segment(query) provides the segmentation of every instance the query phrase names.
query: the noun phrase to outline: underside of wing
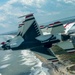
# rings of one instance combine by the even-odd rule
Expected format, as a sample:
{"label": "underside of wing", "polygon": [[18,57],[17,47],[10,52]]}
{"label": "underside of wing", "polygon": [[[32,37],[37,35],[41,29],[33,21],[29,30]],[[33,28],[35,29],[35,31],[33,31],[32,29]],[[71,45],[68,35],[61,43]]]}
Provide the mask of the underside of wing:
{"label": "underside of wing", "polygon": [[48,49],[42,46],[39,47],[37,47],[30,50],[37,54],[43,57],[48,60],[51,60],[53,62],[59,61],[58,60],[57,58],[51,49]]}
{"label": "underside of wing", "polygon": [[61,42],[57,44],[57,45],[69,53],[71,53],[75,51],[75,49],[72,42],[70,40],[66,40],[68,41]]}

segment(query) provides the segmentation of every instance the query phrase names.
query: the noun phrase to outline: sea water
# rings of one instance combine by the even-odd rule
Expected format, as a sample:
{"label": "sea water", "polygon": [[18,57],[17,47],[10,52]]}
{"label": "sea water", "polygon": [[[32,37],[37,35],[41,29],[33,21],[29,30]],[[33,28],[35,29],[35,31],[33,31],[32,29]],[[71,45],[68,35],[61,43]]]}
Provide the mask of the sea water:
{"label": "sea water", "polygon": [[[36,57],[34,53],[27,49],[27,50],[14,51],[10,50],[6,50],[2,51],[4,50],[0,50],[0,75],[49,75],[48,70],[48,69],[42,66],[42,62]],[[5,36],[0,36],[0,42],[6,41],[8,39],[12,38],[12,36],[10,37],[11,36],[7,36],[3,35]]]}
{"label": "sea water", "polygon": [[[66,73],[68,72],[64,73],[65,69],[63,69],[64,67],[60,65],[59,64],[54,66],[54,64],[52,67],[52,64],[49,64],[47,65],[42,62],[37,58],[33,52],[28,49],[23,50],[19,50],[13,51],[11,49],[9,50],[3,50],[5,51],[1,50],[0,51],[0,75],[71,75]],[[5,41],[14,37],[15,36],[3,35],[1,36],[0,34],[0,43]],[[55,66],[57,66],[59,71],[58,72],[55,68]]]}

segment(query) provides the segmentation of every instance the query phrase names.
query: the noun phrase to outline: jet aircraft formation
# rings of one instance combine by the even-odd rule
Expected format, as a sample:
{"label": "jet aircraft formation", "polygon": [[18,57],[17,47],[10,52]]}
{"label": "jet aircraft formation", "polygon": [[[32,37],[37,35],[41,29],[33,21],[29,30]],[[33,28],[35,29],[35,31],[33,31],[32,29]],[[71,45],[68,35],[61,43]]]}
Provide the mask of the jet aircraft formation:
{"label": "jet aircraft formation", "polygon": [[[73,44],[73,40],[75,39],[70,38],[75,36],[73,36],[68,34],[64,34],[61,32],[63,32],[65,28],[64,29],[63,24],[67,23],[69,20],[69,24],[70,22],[74,22],[75,20],[75,19],[71,19],[66,21],[61,22],[57,21],[59,22],[55,22],[53,23],[48,25],[47,28],[42,26],[39,27],[38,23],[37,23],[35,18],[33,14],[29,14],[21,17],[25,17],[25,20],[21,23],[23,24],[19,24],[18,31],[16,35],[13,39],[10,39],[5,42],[2,42],[0,48],[2,50],[8,50],[10,49],[14,51],[17,50],[22,50],[29,49],[35,53],[47,59],[47,60],[51,60],[53,62],[58,61],[58,59],[55,55],[52,49],[50,48],[55,44],[56,44],[63,49],[66,49],[64,50],[70,53],[75,51]],[[49,32],[51,33],[49,34],[44,35],[43,32],[48,32],[47,31]],[[46,31],[46,30],[47,29],[49,30]],[[51,27],[51,31],[50,30]]]}

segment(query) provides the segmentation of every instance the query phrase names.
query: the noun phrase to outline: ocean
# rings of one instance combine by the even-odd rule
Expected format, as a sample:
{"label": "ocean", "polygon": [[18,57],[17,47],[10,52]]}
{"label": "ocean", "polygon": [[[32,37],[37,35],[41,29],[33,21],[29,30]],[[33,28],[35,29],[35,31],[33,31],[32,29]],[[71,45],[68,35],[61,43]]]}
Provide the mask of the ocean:
{"label": "ocean", "polygon": [[[42,66],[42,62],[36,57],[34,53],[27,49],[27,50],[14,51],[10,50],[3,50],[5,51],[1,50],[0,51],[0,75],[49,75],[48,70],[48,69]],[[7,41],[5,40],[9,39],[14,37],[12,36],[2,35],[4,36],[0,36],[0,42]]]}
{"label": "ocean", "polygon": [[[50,60],[49,64],[48,62],[43,62],[38,58],[37,58],[33,52],[28,49],[24,49],[26,50],[18,50],[14,51],[10,50],[0,50],[0,75],[69,75],[71,74],[67,73],[66,68],[60,64],[58,64],[58,63],[54,65]],[[0,34],[0,43],[6,41],[8,39],[10,39],[14,37],[14,36],[7,35],[3,35],[1,36]]]}
{"label": "ocean", "polygon": [[31,51],[27,50],[17,51],[8,50],[6,51],[0,51],[0,75],[48,75],[47,71],[48,73],[48,69],[43,67],[42,66],[42,62],[37,58],[36,57]]}

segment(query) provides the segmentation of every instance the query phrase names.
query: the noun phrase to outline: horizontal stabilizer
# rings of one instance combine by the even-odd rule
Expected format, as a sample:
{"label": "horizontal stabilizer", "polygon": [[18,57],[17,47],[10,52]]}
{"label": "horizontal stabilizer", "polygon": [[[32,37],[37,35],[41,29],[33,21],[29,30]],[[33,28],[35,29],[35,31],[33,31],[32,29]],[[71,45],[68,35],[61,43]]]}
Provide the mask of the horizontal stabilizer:
{"label": "horizontal stabilizer", "polygon": [[26,38],[30,38],[29,35],[33,37],[34,34],[34,38],[40,35],[42,35],[42,33],[36,21],[34,16],[32,15],[34,14],[28,14],[30,15],[26,15],[26,16],[23,27],[22,32],[22,37],[24,38],[28,37]]}
{"label": "horizontal stabilizer", "polygon": [[13,48],[17,47],[25,40],[20,36],[16,36],[18,37],[13,37],[15,38],[11,40],[10,43],[10,47]]}
{"label": "horizontal stabilizer", "polygon": [[55,55],[51,49],[48,49],[44,47],[40,46],[41,47],[37,47],[30,50],[37,54],[47,59],[47,60],[51,60],[53,62],[58,61],[57,57]]}
{"label": "horizontal stabilizer", "polygon": [[67,40],[68,41],[61,42],[57,44],[57,45],[69,53],[74,52],[75,50],[75,49],[71,41]]}

